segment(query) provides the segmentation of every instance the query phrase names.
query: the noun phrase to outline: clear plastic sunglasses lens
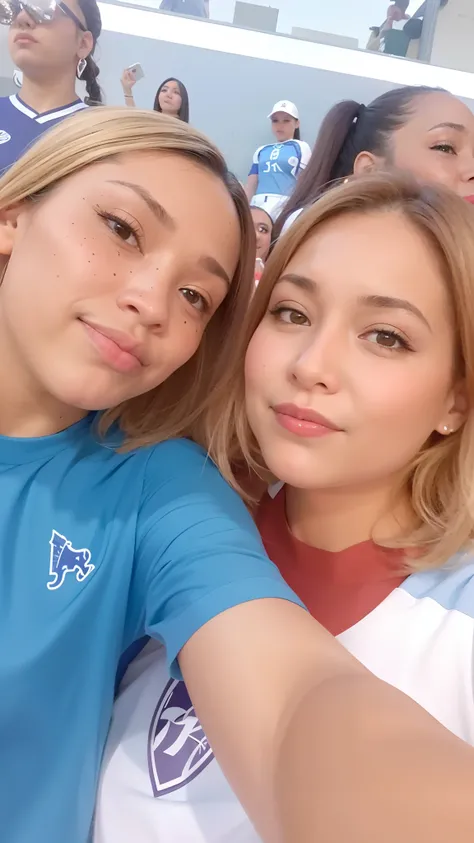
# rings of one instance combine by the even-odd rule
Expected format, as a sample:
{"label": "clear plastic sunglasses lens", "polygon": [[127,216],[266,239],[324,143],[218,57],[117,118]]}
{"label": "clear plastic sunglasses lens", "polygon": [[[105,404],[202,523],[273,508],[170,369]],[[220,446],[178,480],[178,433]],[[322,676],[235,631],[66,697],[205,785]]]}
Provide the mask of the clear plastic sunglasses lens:
{"label": "clear plastic sunglasses lens", "polygon": [[57,0],[29,0],[24,5],[26,11],[38,22],[47,22],[53,20],[57,6]]}
{"label": "clear plastic sunglasses lens", "polygon": [[6,25],[10,25],[12,23],[14,16],[14,12],[12,4],[6,0],[0,0],[0,24]]}
{"label": "clear plastic sunglasses lens", "polygon": [[24,2],[20,4],[17,0],[0,0],[0,24],[7,25],[11,24],[23,8],[37,23],[48,22],[53,20],[58,3],[57,0],[35,0]]}

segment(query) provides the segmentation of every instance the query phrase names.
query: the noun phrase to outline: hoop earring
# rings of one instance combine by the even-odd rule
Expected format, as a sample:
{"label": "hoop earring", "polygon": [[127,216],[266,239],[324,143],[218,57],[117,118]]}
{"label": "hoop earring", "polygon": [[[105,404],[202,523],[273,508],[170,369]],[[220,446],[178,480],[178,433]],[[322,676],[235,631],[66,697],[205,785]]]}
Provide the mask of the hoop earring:
{"label": "hoop earring", "polygon": [[79,80],[82,76],[86,68],[87,64],[87,63],[86,59],[82,58],[77,62],[76,75]]}

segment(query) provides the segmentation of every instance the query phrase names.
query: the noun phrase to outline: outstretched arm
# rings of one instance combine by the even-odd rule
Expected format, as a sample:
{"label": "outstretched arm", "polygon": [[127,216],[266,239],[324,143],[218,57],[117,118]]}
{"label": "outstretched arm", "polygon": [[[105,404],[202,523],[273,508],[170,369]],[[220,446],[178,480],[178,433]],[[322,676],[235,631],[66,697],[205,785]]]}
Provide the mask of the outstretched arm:
{"label": "outstretched arm", "polygon": [[277,779],[275,797],[282,829],[282,843],[342,843],[447,843],[469,843],[474,840],[474,813],[472,809],[472,794],[474,790],[474,749],[447,730],[404,694],[368,674],[351,677],[346,674],[313,688],[295,710],[282,743],[276,771]]}
{"label": "outstretched arm", "polygon": [[301,608],[281,600],[258,600],[228,610],[207,623],[183,648],[179,660],[186,683],[209,741],[230,782],[264,840],[273,843],[397,843],[444,842],[471,843],[474,839],[474,813],[471,806],[474,789],[474,750],[454,736],[404,694],[374,677]]}

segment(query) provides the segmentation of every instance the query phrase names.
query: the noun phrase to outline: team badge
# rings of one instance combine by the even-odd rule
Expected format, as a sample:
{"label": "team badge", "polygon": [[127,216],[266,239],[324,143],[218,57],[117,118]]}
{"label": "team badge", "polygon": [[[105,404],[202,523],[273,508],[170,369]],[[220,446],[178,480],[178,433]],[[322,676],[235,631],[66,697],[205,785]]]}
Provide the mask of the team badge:
{"label": "team badge", "polygon": [[88,548],[75,549],[66,537],[53,530],[50,541],[50,564],[49,571],[51,579],[47,584],[48,590],[56,590],[62,586],[68,573],[75,573],[77,582],[83,582],[96,567],[90,563],[91,553]]}
{"label": "team badge", "polygon": [[148,764],[154,797],[161,797],[180,789],[190,782],[211,762],[214,757],[208,741],[196,715],[184,682],[172,679],[167,685],[154,712],[149,732],[148,743]]}
{"label": "team badge", "polygon": [[8,142],[11,140],[11,136],[8,132],[4,130],[0,130],[0,145]]}

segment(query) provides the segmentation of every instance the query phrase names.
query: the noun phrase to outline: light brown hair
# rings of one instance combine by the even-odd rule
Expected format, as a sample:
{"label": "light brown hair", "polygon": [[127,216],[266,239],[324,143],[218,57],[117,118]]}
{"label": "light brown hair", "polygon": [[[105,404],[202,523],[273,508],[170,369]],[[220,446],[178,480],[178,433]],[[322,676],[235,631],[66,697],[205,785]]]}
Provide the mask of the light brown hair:
{"label": "light brown hair", "polygon": [[227,383],[228,373],[254,285],[255,234],[246,196],[236,178],[230,174],[220,153],[207,138],[181,121],[150,111],[123,108],[89,109],[68,119],[50,131],[27,152],[0,180],[0,211],[26,201],[36,201],[67,177],[94,163],[124,154],[143,151],[171,152],[185,156],[212,173],[225,184],[235,206],[241,230],[241,249],[239,262],[228,294],[208,324],[198,350],[189,361],[153,390],[105,412],[102,417],[101,429],[105,432],[112,423],[118,422],[125,435],[125,448],[132,448],[181,436],[188,436],[206,446],[208,437],[207,410],[215,392],[220,393],[222,385]]}
{"label": "light brown hair", "polygon": [[378,173],[361,178],[330,191],[305,212],[278,243],[266,265],[262,279],[253,299],[245,330],[236,357],[231,387],[212,410],[217,412],[211,452],[223,462],[223,455],[228,455],[224,470],[228,475],[233,460],[238,462],[243,457],[256,473],[267,479],[257,443],[250,429],[245,413],[244,358],[251,337],[265,314],[274,285],[297,250],[321,225],[347,214],[397,212],[417,228],[437,255],[448,293],[457,348],[453,365],[453,377],[464,379],[470,411],[462,428],[448,437],[434,432],[406,469],[406,484],[410,490],[415,522],[415,528],[396,543],[407,550],[411,570],[441,564],[471,543],[474,536],[474,496],[472,491],[474,475],[474,388],[474,208],[453,193],[436,186],[424,186],[405,176]]}

